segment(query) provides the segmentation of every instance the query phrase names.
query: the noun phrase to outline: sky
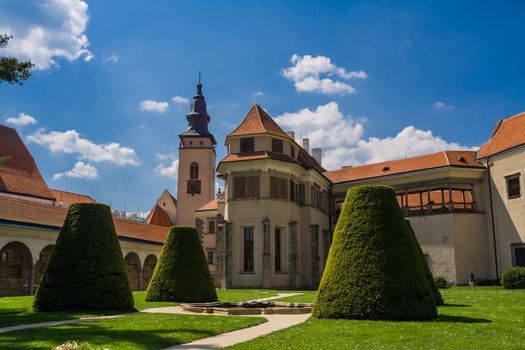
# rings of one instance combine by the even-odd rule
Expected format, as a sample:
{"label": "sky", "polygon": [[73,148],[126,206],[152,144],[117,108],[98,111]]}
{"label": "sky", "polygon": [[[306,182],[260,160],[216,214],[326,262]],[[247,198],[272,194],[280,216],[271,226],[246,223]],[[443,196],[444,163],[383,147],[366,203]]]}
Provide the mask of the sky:
{"label": "sky", "polygon": [[0,31],[14,36],[0,55],[29,59],[35,64],[32,77],[21,86],[0,83],[0,123],[17,128],[50,187],[86,194],[119,210],[147,212],[165,188],[176,194],[179,134],[187,128],[186,118],[200,70],[210,117],[210,131],[217,137],[217,160],[225,156],[224,138],[242,120],[254,102],[266,109],[285,130],[295,130],[297,139],[309,136],[311,147],[323,148],[323,165],[328,169],[401,158],[450,149],[475,149],[488,140],[498,120],[525,111],[525,4],[521,1],[480,2],[462,1],[162,1],[0,0]]}

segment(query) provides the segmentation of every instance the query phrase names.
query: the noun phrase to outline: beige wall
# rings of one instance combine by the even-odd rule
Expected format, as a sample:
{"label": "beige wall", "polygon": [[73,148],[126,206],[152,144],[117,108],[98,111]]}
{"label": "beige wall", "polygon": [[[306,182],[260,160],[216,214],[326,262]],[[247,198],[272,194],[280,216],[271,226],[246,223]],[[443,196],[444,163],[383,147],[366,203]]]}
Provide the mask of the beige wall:
{"label": "beige wall", "polygon": [[[206,259],[208,262],[208,251],[212,251],[214,256],[214,260],[212,264],[208,264],[209,269],[212,276],[215,277],[216,273],[217,253],[216,249],[217,233],[217,210],[208,210],[204,211],[196,211],[195,214],[196,219],[202,220],[203,224],[201,235],[201,241]],[[210,233],[208,229],[209,229],[209,222],[212,221],[215,223],[215,233]]]}
{"label": "beige wall", "polygon": [[165,189],[157,201],[155,205],[159,205],[160,207],[166,211],[170,219],[173,224],[176,222],[176,218],[177,208],[171,197],[170,193],[166,190]]}
{"label": "beige wall", "polygon": [[[184,147],[179,148],[179,163],[177,201],[177,213],[176,226],[195,226],[195,210],[201,207],[213,199],[215,195],[215,168],[216,156],[213,146],[208,138],[188,138],[184,140]],[[192,195],[187,193],[187,181],[190,176],[190,166],[193,161],[199,163],[199,178],[201,181],[201,193]],[[194,145],[189,145],[190,140]],[[200,147],[200,141],[204,143]]]}
{"label": "beige wall", "polygon": [[[521,243],[525,243],[525,197],[524,193],[525,187],[525,147],[522,146],[498,155],[490,157],[490,168],[495,231],[499,270],[500,274],[512,266],[511,244]],[[518,198],[508,199],[506,176],[520,174],[521,196]],[[493,243],[491,214],[490,210],[487,210],[487,219],[486,224],[488,228],[488,239],[491,251],[491,257],[493,260]],[[485,200],[487,204],[490,201],[488,189],[485,194]],[[492,273],[495,277],[495,267],[492,267]],[[486,189],[488,187],[488,177],[485,182]],[[486,164],[486,158],[482,161]]]}

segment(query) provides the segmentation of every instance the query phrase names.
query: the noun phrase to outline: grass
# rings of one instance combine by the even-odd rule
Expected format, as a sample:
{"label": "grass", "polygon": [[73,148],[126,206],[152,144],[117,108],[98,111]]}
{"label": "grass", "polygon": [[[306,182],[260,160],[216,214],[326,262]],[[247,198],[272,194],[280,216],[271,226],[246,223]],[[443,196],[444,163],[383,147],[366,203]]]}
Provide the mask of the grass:
{"label": "grass", "polygon": [[[478,287],[471,291],[468,287],[455,287],[441,291],[447,304],[439,309],[439,319],[435,321],[419,322],[403,322],[317,319],[312,318],[300,325],[232,347],[232,349],[339,349],[525,349],[525,290],[506,290],[500,287]],[[304,295],[282,299],[291,302],[315,302],[316,292],[305,292]]]}
{"label": "grass", "polygon": [[194,340],[260,324],[265,321],[263,318],[255,317],[190,316],[182,315],[156,314],[141,314],[118,318],[77,323],[59,326],[31,329],[0,334],[0,349],[16,350],[20,349],[51,349],[69,340],[73,340],[81,342],[86,342],[97,348],[120,349],[161,349],[172,345],[190,342]]}
{"label": "grass", "polygon": [[[115,312],[43,312],[39,313],[32,310],[33,296],[21,296],[19,297],[0,297],[0,327],[4,327],[25,324],[62,320],[75,319],[85,317],[107,315],[115,314]],[[239,290],[234,289],[230,290],[217,290],[220,301],[238,301],[276,296],[277,292],[272,290],[242,289]],[[178,303],[168,302],[145,302],[145,292],[134,292],[135,306],[136,310],[142,310],[148,308],[178,305]]]}

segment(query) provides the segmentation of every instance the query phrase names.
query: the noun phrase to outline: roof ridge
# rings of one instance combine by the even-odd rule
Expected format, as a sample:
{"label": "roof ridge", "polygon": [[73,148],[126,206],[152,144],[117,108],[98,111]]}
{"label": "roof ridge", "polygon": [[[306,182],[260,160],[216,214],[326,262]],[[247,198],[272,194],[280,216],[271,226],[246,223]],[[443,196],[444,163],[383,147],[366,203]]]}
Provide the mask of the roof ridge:
{"label": "roof ridge", "polygon": [[260,112],[261,108],[261,106],[259,104],[255,103],[255,109],[258,117],[258,121],[260,124],[263,130],[267,133],[268,133],[268,131],[265,126],[262,120],[262,117]]}

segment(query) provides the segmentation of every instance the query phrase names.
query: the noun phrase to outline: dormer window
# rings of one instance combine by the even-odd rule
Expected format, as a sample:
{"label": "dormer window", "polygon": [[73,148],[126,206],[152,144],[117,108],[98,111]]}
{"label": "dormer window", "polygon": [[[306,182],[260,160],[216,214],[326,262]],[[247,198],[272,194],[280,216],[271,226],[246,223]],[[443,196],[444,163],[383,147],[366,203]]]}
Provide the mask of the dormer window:
{"label": "dormer window", "polygon": [[389,166],[385,166],[384,168],[383,166],[383,172],[390,171],[390,167]]}
{"label": "dormer window", "polygon": [[279,153],[283,153],[283,141],[279,139],[274,139],[276,138],[272,139],[272,151],[275,152]]}
{"label": "dormer window", "polygon": [[252,137],[248,137],[250,138],[241,138],[240,143],[240,152],[242,153],[249,152],[253,152],[254,150],[254,138]]}

